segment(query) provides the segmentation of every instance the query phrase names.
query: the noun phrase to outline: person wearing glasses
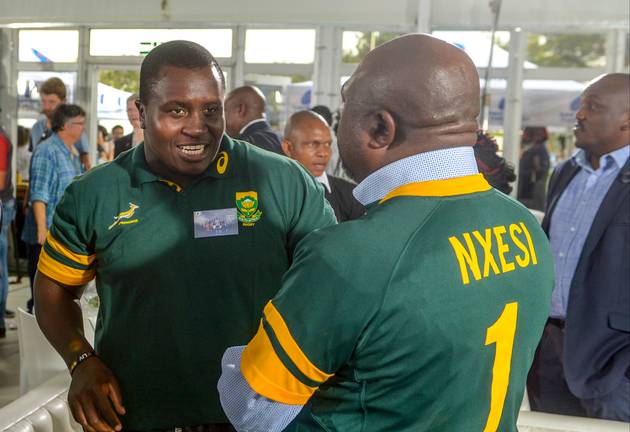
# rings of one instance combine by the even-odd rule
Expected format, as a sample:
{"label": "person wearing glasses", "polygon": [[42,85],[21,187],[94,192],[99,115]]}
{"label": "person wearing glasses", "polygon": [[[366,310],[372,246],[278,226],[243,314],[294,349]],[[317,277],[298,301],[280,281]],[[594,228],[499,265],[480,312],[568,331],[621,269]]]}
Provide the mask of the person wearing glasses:
{"label": "person wearing glasses", "polygon": [[[31,162],[30,179],[29,206],[21,239],[27,244],[28,252],[28,271],[32,289],[39,256],[41,248],[45,241],[48,229],[51,225],[55,208],[69,183],[77,176],[81,174],[81,165],[80,156],[74,144],[81,138],[85,128],[85,112],[80,106],[69,104],[63,104],[58,106],[51,118],[52,135],[35,147]],[[27,305],[28,311],[32,312],[33,303],[31,298]]]}

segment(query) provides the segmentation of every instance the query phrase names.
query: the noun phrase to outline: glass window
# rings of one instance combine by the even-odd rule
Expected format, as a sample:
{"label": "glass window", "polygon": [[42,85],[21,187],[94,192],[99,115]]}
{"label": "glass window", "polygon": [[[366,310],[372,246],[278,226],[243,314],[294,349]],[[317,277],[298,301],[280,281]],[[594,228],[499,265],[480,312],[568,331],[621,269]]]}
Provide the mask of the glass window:
{"label": "glass window", "polygon": [[262,63],[266,64],[277,63],[309,64],[314,62],[316,31],[311,29],[307,29],[295,30],[291,29],[271,30],[257,30],[251,29],[246,31],[245,60],[248,63]]}
{"label": "glass window", "polygon": [[[492,33],[487,31],[434,31],[432,35],[455,45],[464,50],[473,61],[476,66],[482,68],[487,67],[488,63],[492,40]],[[509,58],[509,48],[510,32],[495,32],[493,59],[492,66],[496,68],[504,68],[508,66]],[[531,67],[534,65],[526,64],[525,67]]]}
{"label": "glass window", "polygon": [[604,67],[606,63],[606,38],[604,34],[529,34],[527,38],[527,60],[541,67]]}
{"label": "glass window", "polygon": [[23,71],[18,73],[17,87],[18,93],[18,119],[35,119],[39,117],[41,111],[40,104],[40,95],[38,89],[44,81],[52,77],[58,77],[63,81],[66,87],[66,101],[71,104],[74,100],[74,94],[77,74],[74,72],[29,72]]}
{"label": "glass window", "polygon": [[90,55],[95,56],[144,56],[153,48],[162,43],[173,40],[190,40],[203,46],[216,57],[227,58],[232,57],[232,30],[228,29],[102,29],[95,29],[90,31]]}
{"label": "glass window", "polygon": [[260,74],[251,73],[246,75],[244,80],[246,85],[255,85],[262,91],[267,100],[266,113],[267,119],[271,125],[276,131],[281,132],[284,128],[287,118],[294,112],[307,109],[311,106],[312,82],[310,76],[296,75],[282,75]]}
{"label": "glass window", "polygon": [[78,61],[79,35],[78,30],[19,30],[19,61],[24,62],[68,62],[70,63]]}
{"label": "glass window", "polygon": [[398,33],[372,32],[344,31],[342,39],[342,57],[344,63],[360,63],[367,53],[376,47],[401,35]]}

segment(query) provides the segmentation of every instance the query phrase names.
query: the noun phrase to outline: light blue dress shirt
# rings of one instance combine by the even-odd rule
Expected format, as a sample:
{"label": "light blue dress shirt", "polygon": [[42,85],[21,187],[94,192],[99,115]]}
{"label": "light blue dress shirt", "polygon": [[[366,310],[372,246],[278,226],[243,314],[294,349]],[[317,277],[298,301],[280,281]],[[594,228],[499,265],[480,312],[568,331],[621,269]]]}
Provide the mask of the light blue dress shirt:
{"label": "light blue dress shirt", "polygon": [[550,241],[554,256],[555,286],[552,294],[551,317],[565,319],[566,315],[571,283],[585,242],[600,205],[615,179],[628,159],[630,152],[630,145],[626,145],[620,149],[600,157],[600,165],[598,169],[594,170],[587,158],[586,152],[581,150],[574,156],[574,160],[581,168],[562,194],[551,217],[550,232]]}

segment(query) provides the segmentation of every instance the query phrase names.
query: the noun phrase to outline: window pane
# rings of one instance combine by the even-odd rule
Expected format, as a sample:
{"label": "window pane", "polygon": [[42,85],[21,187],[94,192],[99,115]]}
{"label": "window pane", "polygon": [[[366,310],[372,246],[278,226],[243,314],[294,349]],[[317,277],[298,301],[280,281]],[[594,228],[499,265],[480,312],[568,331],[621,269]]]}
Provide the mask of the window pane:
{"label": "window pane", "polygon": [[173,40],[190,40],[203,46],[216,57],[229,58],[232,54],[232,29],[184,29],[180,30],[172,29],[95,29],[90,31],[90,56],[144,56],[153,48],[162,43]]}
{"label": "window pane", "polygon": [[537,34],[529,34],[527,38],[527,60],[541,67],[604,67],[606,62],[606,37],[602,34],[551,34],[547,35]]}
{"label": "window pane", "polygon": [[400,33],[369,32],[344,31],[342,39],[342,57],[344,63],[360,63],[367,53],[376,47],[392,39],[401,35]]}
{"label": "window pane", "polygon": [[[487,67],[490,53],[492,37],[492,33],[487,31],[434,31],[432,35],[455,45],[464,50],[473,61],[476,66],[482,68]],[[495,36],[492,66],[496,68],[504,68],[508,66],[509,56],[509,40],[510,36],[509,32],[496,32]],[[525,68],[534,67],[535,66],[526,63]]]}
{"label": "window pane", "polygon": [[39,117],[41,111],[40,96],[38,89],[46,80],[52,77],[59,77],[64,83],[67,91],[66,100],[69,104],[74,101],[74,95],[77,74],[74,72],[23,72],[18,73],[17,87],[18,93],[18,119],[27,118],[33,119]]}
{"label": "window pane", "polygon": [[286,29],[282,30],[246,30],[245,59],[246,63],[282,63],[305,64],[313,63],[315,51],[315,43],[316,31],[311,29],[299,30]]}
{"label": "window pane", "polygon": [[76,62],[78,58],[78,52],[79,34],[77,30],[21,30],[19,33],[19,61],[26,62]]}

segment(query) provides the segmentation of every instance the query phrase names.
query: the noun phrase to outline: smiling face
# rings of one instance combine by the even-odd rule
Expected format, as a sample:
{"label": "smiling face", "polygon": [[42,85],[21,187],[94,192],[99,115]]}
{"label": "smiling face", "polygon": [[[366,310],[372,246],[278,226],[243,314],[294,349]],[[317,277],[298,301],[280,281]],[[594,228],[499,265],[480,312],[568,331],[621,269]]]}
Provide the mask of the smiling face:
{"label": "smiling face", "polygon": [[160,71],[158,79],[152,87],[148,100],[142,101],[139,105],[141,123],[144,130],[145,154],[149,166],[155,173],[181,185],[189,184],[204,172],[216,156],[221,141],[225,126],[223,114],[223,90],[214,69],[210,67],[195,69],[184,69],[165,65]]}

